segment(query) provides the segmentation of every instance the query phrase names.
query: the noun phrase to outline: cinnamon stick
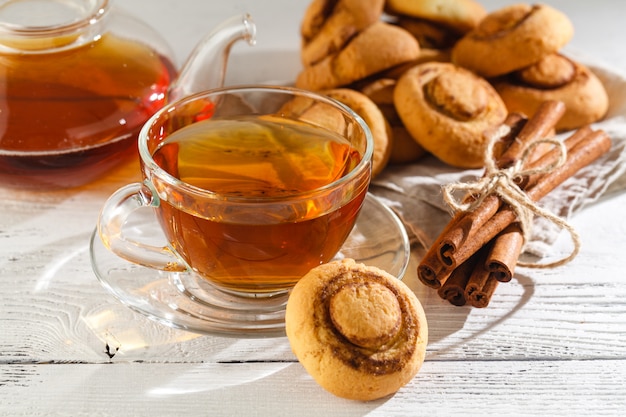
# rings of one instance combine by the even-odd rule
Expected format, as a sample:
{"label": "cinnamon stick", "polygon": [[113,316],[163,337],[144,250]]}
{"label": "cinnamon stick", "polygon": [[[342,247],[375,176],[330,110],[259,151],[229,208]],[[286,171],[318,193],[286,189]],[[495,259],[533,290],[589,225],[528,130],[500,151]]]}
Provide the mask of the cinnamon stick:
{"label": "cinnamon stick", "polygon": [[[452,218],[440,236],[448,236],[453,244],[452,249],[462,242],[463,237],[469,233],[468,229],[474,224],[482,224],[495,214],[500,204],[500,200],[495,196],[489,196],[478,209],[470,213],[459,213]],[[418,267],[418,276],[421,282],[428,286],[436,289],[440,288],[449,276],[456,266],[451,260],[447,259],[445,254],[446,248],[440,251],[441,243],[436,241],[432,244]],[[500,139],[503,145],[501,149],[506,149],[515,139],[525,126],[528,119],[524,116],[518,113],[510,113],[505,120],[504,124],[508,126],[510,130],[508,134]]]}
{"label": "cinnamon stick", "polygon": [[500,207],[501,201],[497,195],[489,195],[483,201],[475,210],[461,214],[454,222],[453,226],[434,243],[438,246],[438,253],[443,264],[451,268],[456,267],[455,253],[460,249],[467,240],[472,238],[485,223],[497,212]]}
{"label": "cinnamon stick", "polygon": [[420,262],[417,269],[418,277],[422,283],[432,288],[439,289],[446,281],[454,269],[442,262],[435,247],[432,245]]}
{"label": "cinnamon stick", "polygon": [[[525,191],[530,199],[534,202],[538,201],[582,168],[588,165],[610,149],[611,141],[607,134],[603,131],[596,131],[588,135],[571,149],[568,154],[566,163],[562,166],[549,173],[542,176],[535,185]],[[470,239],[466,239],[463,245],[458,247],[454,253],[447,252],[451,264],[457,265],[463,262],[518,218],[515,212],[509,205],[504,205],[473,234]]]}
{"label": "cinnamon stick", "polygon": [[487,307],[490,302],[493,295],[499,283],[492,273],[487,273],[486,278],[479,289],[478,287],[471,289],[471,292],[468,296],[466,293],[466,297],[472,306],[479,308],[483,308]]}
{"label": "cinnamon stick", "polygon": [[[499,209],[501,202],[499,196],[491,195],[485,198],[480,206],[470,212],[461,213],[455,221],[456,226],[452,227],[435,242],[439,249],[440,258],[444,264],[453,268],[457,265],[455,253],[466,241],[475,240],[474,236],[495,213]],[[533,118],[528,120],[510,146],[497,161],[497,165],[502,168],[514,163],[521,157],[524,147],[530,142],[542,138],[551,131],[564,112],[564,106],[562,102],[554,101],[548,101],[542,105]]]}
{"label": "cinnamon stick", "polygon": [[451,264],[457,265],[463,262],[475,253],[505,229],[508,225],[512,223],[517,219],[517,214],[507,204],[498,210],[495,214],[485,221],[477,231],[472,234],[471,238],[463,242],[464,244],[457,247],[456,251],[447,253]]}
{"label": "cinnamon stick", "polygon": [[[588,125],[579,129],[563,141],[566,151],[570,152],[572,148],[589,135],[593,133],[592,128]],[[532,169],[546,166],[555,162],[558,157],[558,149],[553,148],[537,159],[528,164],[525,168]],[[528,188],[536,183],[543,174],[535,174],[523,178],[518,184],[519,187],[523,189]]]}
{"label": "cinnamon stick", "polygon": [[[454,216],[440,235],[418,267],[418,276],[425,284],[438,288],[439,296],[455,305],[470,304],[475,307],[483,308],[488,305],[499,282],[507,282],[511,280],[523,246],[524,240],[516,211],[495,195],[488,195],[474,211],[459,213]],[[563,143],[567,151],[565,164],[548,171],[527,176],[519,184],[531,201],[538,201],[582,168],[590,164],[610,149],[612,141],[604,131],[593,131],[590,126],[585,126],[572,134]],[[517,128],[517,134],[503,138],[502,145],[511,144],[495,161],[499,168],[506,168],[517,162],[529,142],[546,137],[565,111],[561,102],[547,102],[531,120],[525,120],[513,115],[506,120]],[[554,148],[542,155],[525,158],[523,169],[543,168],[555,163],[561,152]],[[465,201],[476,198],[470,194]],[[494,154],[501,149],[496,147]]]}
{"label": "cinnamon stick", "polygon": [[441,298],[448,301],[452,304],[458,306],[462,306],[466,304],[465,290],[471,274],[477,262],[477,256],[473,256],[460,265],[460,266],[453,270],[449,277],[439,289],[438,294]]}
{"label": "cinnamon stick", "polygon": [[[528,118],[522,114],[514,112],[508,114],[503,123],[503,125],[509,128],[508,134],[500,138],[499,145],[494,150],[493,158],[495,159],[500,163],[504,163],[511,157],[515,157],[515,154],[508,152],[511,146],[517,139],[528,122]],[[488,136],[496,132],[490,132],[486,135]],[[500,168],[504,167],[499,165]]]}
{"label": "cinnamon stick", "polygon": [[[468,280],[466,286],[465,300],[475,307],[482,308],[487,306],[499,282],[507,282],[511,280],[524,243],[523,235],[518,223],[514,222],[508,225],[503,231],[496,235],[484,263],[478,262]],[[587,126],[572,134],[565,142],[568,155],[566,163],[560,168],[544,176],[536,175],[529,179],[526,185],[534,190],[526,192],[533,201],[538,201],[568,178],[575,174],[579,169],[589,164],[610,149],[611,144],[610,139],[604,131],[593,131]],[[557,157],[555,149],[536,161],[531,165],[542,166],[551,162]],[[498,218],[505,219],[514,218],[510,215],[511,209],[507,206],[505,216],[494,216]],[[490,225],[495,228],[495,221]]]}
{"label": "cinnamon stick", "polygon": [[[486,262],[486,267],[499,282],[508,282],[512,279],[515,267],[524,244],[524,239],[520,224],[513,223],[497,236],[491,253]],[[527,164],[526,168],[530,169],[546,166],[555,162],[558,157],[558,149],[554,148]],[[588,135],[592,133],[591,127],[587,125],[576,131],[563,142],[568,153],[571,149]],[[535,185],[540,178],[542,174],[537,173],[529,176],[525,176],[518,184],[521,188],[525,188]]]}
{"label": "cinnamon stick", "polygon": [[588,165],[610,150],[611,146],[611,140],[606,132],[599,130],[590,133],[576,143],[568,153],[566,163],[560,167],[541,177],[536,184],[525,190],[530,199],[534,201],[538,201],[582,168]]}
{"label": "cinnamon stick", "polygon": [[524,240],[522,232],[518,223],[512,223],[494,238],[494,242],[485,262],[485,268],[500,282],[508,282],[512,279],[515,267],[519,258],[523,246]]}
{"label": "cinnamon stick", "polygon": [[493,273],[486,268],[486,259],[491,249],[489,244],[482,248],[472,257],[477,259],[475,266],[472,270],[465,288],[465,300],[475,307],[483,308],[488,305],[497,286],[498,282]]}
{"label": "cinnamon stick", "polygon": [[526,145],[531,142],[537,139],[543,138],[553,131],[554,127],[563,115],[565,111],[565,106],[563,102],[550,100],[542,103],[533,117],[529,119],[517,137],[499,159],[497,165],[502,168],[514,164],[520,157]]}

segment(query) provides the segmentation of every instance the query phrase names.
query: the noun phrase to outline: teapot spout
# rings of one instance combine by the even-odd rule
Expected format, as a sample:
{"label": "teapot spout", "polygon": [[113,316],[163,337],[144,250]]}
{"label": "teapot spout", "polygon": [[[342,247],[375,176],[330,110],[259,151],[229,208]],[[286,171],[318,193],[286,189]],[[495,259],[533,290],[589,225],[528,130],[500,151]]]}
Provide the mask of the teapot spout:
{"label": "teapot spout", "polygon": [[168,90],[168,101],[172,102],[195,93],[223,86],[231,47],[239,40],[245,40],[252,47],[256,42],[256,26],[249,14],[235,16],[223,22],[199,42],[185,62],[177,78],[170,86]]}

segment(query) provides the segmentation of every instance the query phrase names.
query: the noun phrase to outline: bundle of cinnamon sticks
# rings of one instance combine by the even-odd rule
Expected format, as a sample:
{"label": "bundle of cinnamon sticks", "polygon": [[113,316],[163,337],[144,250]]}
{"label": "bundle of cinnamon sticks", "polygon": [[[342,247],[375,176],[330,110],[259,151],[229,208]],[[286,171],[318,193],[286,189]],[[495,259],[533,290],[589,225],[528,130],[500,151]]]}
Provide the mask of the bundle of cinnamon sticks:
{"label": "bundle of cinnamon sticks", "polygon": [[[456,213],[423,258],[418,267],[418,277],[425,285],[437,289],[439,296],[457,306],[468,304],[481,308],[486,307],[499,283],[511,281],[525,241],[516,211],[497,194],[488,194],[470,211],[460,211]],[[586,126],[572,133],[563,143],[566,153],[564,163],[546,172],[534,173],[516,179],[516,183],[531,201],[537,202],[575,173],[595,160],[611,148],[611,140],[605,132]],[[497,168],[507,168],[519,161],[528,144],[552,135],[556,123],[562,116],[565,109],[562,102],[550,101],[543,104],[530,120],[520,114],[510,113],[505,123],[509,133],[500,138],[500,154],[495,156]],[[561,151],[552,147],[522,160],[523,168],[540,168],[554,163]],[[476,195],[466,195],[466,201],[476,200]]]}

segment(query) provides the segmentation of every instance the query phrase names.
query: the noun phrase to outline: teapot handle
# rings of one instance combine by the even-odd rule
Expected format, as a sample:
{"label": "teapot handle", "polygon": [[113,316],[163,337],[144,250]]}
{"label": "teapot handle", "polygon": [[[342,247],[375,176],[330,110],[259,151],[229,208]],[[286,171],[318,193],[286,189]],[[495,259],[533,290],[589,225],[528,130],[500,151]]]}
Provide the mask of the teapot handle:
{"label": "teapot handle", "polygon": [[170,86],[168,93],[168,101],[173,102],[189,95],[216,88],[223,87],[228,60],[231,48],[238,40],[245,40],[251,46],[256,45],[256,26],[249,14],[238,16],[232,17],[223,22],[201,40],[191,53],[184,64],[177,78]]}
{"label": "teapot handle", "polygon": [[[160,203],[158,196],[150,183],[147,181],[143,183],[135,183],[124,186],[113,193],[105,203],[100,213],[97,224],[97,230],[101,240],[107,248],[118,256],[131,262],[144,266],[160,270],[175,271],[184,271],[188,270],[187,266],[182,262],[168,246],[156,246],[141,242],[125,234],[124,227],[135,210],[158,207]],[[154,230],[161,230],[156,224]]]}

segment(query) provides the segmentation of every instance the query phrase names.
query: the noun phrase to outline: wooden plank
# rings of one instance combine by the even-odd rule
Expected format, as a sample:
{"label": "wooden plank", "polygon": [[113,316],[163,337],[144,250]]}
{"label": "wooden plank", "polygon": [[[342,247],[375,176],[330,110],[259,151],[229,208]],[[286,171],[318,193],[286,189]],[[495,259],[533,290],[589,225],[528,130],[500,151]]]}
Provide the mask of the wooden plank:
{"label": "wooden plank", "polygon": [[[57,282],[57,277],[51,279],[43,290],[32,289],[38,282],[21,281],[0,287],[2,333],[0,337],[0,358],[6,363],[28,359],[35,362],[96,362],[108,361],[105,351],[105,344],[119,349],[118,353],[122,360],[166,361],[174,350],[190,361],[206,360],[213,356],[222,357],[225,348],[232,359],[280,360],[291,358],[286,338],[251,340],[202,336],[165,327],[129,310],[102,289],[90,273],[87,260],[83,254],[58,271],[59,276],[81,264],[81,273],[73,273],[70,280]],[[430,331],[428,353],[436,358],[461,359],[480,357],[497,359],[512,358],[626,358],[626,282],[601,283],[597,285],[535,282],[529,280],[524,286],[515,281],[502,286],[487,309],[458,308],[441,301],[432,294],[422,298],[427,315]]]}
{"label": "wooden plank", "polygon": [[167,364],[125,363],[94,365],[0,365],[0,415],[8,414],[17,409],[24,416],[55,415],[132,415],[137,417],[159,415],[215,415],[252,416],[257,415],[317,417],[323,415],[346,416],[362,415],[379,416],[436,415],[514,416],[547,415],[618,415],[626,410],[626,360],[593,360],[589,361],[428,361],[414,379],[393,396],[367,403],[344,400],[331,395],[318,386],[299,364],[286,362],[266,363],[193,364],[173,363]]}

